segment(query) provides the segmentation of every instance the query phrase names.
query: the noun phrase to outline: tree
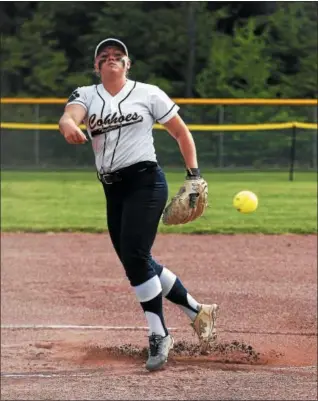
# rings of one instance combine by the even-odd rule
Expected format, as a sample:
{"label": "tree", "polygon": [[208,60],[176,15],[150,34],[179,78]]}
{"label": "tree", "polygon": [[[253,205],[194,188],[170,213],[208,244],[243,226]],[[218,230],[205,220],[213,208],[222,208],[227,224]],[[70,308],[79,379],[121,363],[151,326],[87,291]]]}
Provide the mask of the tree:
{"label": "tree", "polygon": [[31,20],[26,20],[19,26],[15,35],[6,35],[2,37],[2,51],[5,56],[2,65],[3,72],[6,74],[12,85],[10,91],[17,93],[36,96],[45,94],[48,96],[59,93],[64,74],[67,69],[67,61],[63,51],[58,49],[58,43],[54,37],[54,24],[51,18],[40,13],[36,12]]}
{"label": "tree", "polygon": [[286,98],[290,97],[301,98],[316,98],[318,89],[317,81],[318,71],[317,72],[318,23],[317,4],[314,2],[280,2],[277,11],[269,17],[268,26],[270,34],[268,37],[268,52],[275,61],[277,68],[274,81],[278,89],[278,94],[282,97]]}
{"label": "tree", "polygon": [[203,97],[269,97],[271,93],[268,83],[273,67],[270,58],[266,53],[266,30],[260,35],[256,35],[257,23],[256,18],[249,18],[245,24],[237,25],[234,29],[234,33],[233,37],[223,34],[216,35],[212,41],[209,60],[207,66],[197,75],[197,91]]}
{"label": "tree", "polygon": [[[87,85],[97,82],[93,72],[93,54],[96,44],[103,38],[116,36],[126,41],[133,59],[131,78],[158,85],[172,97],[182,97],[192,92],[193,96],[250,96],[317,97],[317,8],[314,2],[270,2],[261,6],[257,3],[217,2],[197,2],[189,24],[187,16],[189,6],[187,2],[40,2],[4,2],[0,4],[2,19],[1,51],[2,55],[1,83],[2,95],[57,96],[66,96],[77,86]],[[189,41],[189,28],[192,33],[193,42]]]}

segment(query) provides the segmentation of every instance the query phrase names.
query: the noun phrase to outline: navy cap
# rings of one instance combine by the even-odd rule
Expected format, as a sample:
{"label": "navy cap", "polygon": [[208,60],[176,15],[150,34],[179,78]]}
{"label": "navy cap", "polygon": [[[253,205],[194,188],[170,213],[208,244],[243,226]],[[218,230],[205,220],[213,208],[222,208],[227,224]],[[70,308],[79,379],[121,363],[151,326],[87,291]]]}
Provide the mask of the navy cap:
{"label": "navy cap", "polygon": [[124,52],[127,57],[128,55],[128,50],[125,44],[121,41],[117,39],[113,38],[107,38],[99,43],[96,47],[95,49],[94,58],[96,58],[96,57],[104,47],[113,45],[114,46],[120,47]]}

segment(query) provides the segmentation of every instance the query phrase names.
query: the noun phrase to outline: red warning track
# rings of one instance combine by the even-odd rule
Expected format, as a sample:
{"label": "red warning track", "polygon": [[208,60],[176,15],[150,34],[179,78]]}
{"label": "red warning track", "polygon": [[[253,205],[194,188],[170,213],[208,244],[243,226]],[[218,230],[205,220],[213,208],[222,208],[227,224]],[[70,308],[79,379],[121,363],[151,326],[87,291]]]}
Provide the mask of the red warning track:
{"label": "red warning track", "polygon": [[[208,355],[201,354],[188,319],[177,306],[164,301],[166,321],[177,342],[165,370],[150,375],[144,368],[148,331],[131,329],[147,325],[144,317],[113,250],[107,235],[73,234],[2,234],[2,314],[2,371],[1,390],[3,399],[243,399],[289,399],[294,400],[317,399],[316,380],[317,350],[317,236],[281,236],[247,235],[224,236],[159,235],[154,248],[154,256],[178,275],[193,296],[201,303],[216,302],[220,304],[219,332],[218,341]],[[13,329],[12,324],[21,327]]]}

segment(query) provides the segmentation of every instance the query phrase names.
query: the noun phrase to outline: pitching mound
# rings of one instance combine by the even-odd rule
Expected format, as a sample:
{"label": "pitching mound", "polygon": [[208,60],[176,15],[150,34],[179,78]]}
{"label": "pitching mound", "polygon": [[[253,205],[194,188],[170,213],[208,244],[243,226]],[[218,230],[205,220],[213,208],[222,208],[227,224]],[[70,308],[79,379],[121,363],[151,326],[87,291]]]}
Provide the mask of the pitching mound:
{"label": "pitching mound", "polygon": [[[250,345],[237,341],[218,343],[212,344],[206,351],[202,351],[198,344],[193,344],[185,341],[175,342],[174,347],[170,354],[169,361],[196,363],[205,362],[211,362],[230,364],[245,364],[250,365],[265,364],[270,360],[263,355]],[[101,364],[106,361],[121,361],[124,359],[133,363],[137,361],[145,361],[149,350],[145,347],[140,347],[130,344],[123,344],[125,345],[114,347],[90,346],[81,348],[81,355],[77,360],[82,364]]]}

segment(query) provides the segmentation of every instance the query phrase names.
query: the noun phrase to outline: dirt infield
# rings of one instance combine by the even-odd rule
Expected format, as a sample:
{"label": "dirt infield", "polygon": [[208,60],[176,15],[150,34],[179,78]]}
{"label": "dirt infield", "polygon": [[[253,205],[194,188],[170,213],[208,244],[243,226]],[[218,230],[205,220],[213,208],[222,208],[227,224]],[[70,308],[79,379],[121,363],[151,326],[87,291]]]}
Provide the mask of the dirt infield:
{"label": "dirt infield", "polygon": [[122,268],[114,253],[107,234],[2,234],[1,247],[1,400],[247,400],[317,400],[317,237],[313,235],[295,236],[235,235],[231,236],[159,235],[154,248],[154,256],[178,275],[190,292],[200,303],[220,303],[219,332],[218,340],[206,355],[201,353],[188,319],[178,307],[164,300],[166,322],[175,339],[175,347],[164,370],[150,374],[144,369],[147,341],[146,321]]}

